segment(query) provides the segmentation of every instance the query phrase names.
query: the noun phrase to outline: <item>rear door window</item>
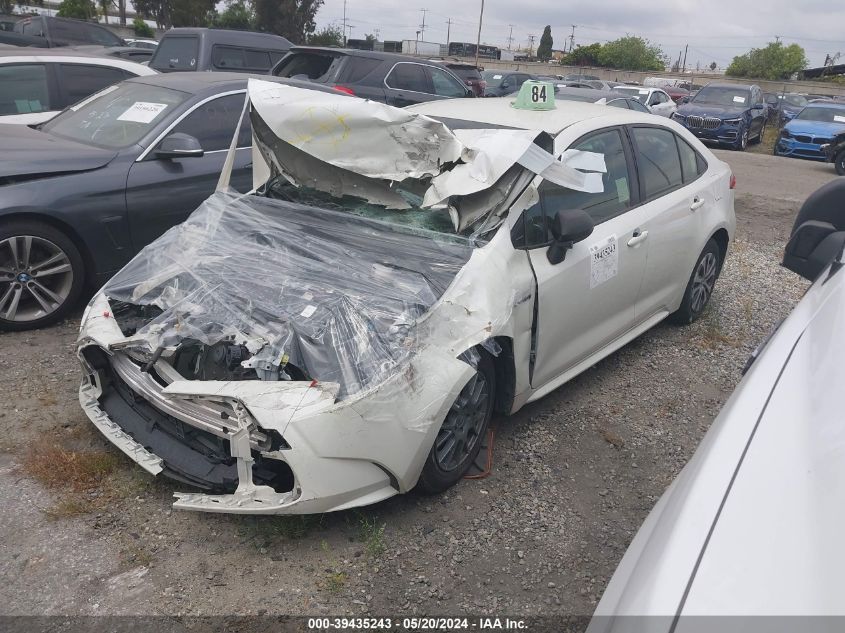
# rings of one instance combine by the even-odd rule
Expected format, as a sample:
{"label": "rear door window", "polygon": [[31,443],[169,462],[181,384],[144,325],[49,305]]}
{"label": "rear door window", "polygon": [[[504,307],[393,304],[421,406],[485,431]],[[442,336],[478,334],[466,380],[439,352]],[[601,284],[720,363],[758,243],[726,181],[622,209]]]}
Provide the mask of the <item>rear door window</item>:
{"label": "rear door window", "polygon": [[450,74],[440,68],[429,66],[428,69],[432,83],[434,94],[446,97],[462,97],[466,96],[466,89],[462,83]]}
{"label": "rear door window", "polygon": [[9,64],[0,66],[0,116],[35,113],[51,110],[48,85],[48,73],[44,64]]}
{"label": "rear door window", "polygon": [[110,85],[121,81],[129,77],[134,76],[121,69],[83,64],[59,64],[58,72],[59,88],[59,108],[62,109],[79,101]]}
{"label": "rear door window", "polygon": [[632,129],[637,165],[639,170],[640,184],[644,199],[651,200],[661,196],[683,185],[682,168],[674,133],[666,129],[647,127],[636,127]]}
{"label": "rear door window", "polygon": [[230,46],[214,45],[212,48],[212,65],[216,68],[222,70],[241,70],[245,68],[244,49]]}
{"label": "rear door window", "polygon": [[199,43],[197,37],[179,36],[177,37],[164,37],[158,46],[149,66],[161,71],[196,71]]}
{"label": "rear door window", "polygon": [[385,83],[390,88],[398,90],[404,90],[431,94],[432,91],[429,86],[425,69],[422,65],[413,63],[400,62],[395,65],[386,78]]}

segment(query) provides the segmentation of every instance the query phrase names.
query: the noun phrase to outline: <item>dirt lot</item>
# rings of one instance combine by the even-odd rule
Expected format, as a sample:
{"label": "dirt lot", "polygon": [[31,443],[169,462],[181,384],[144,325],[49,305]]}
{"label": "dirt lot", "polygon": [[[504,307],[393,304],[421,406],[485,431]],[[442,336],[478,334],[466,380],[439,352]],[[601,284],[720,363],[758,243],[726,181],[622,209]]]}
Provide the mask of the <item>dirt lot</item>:
{"label": "dirt lot", "polygon": [[153,480],[98,436],[77,404],[78,367],[72,352],[77,325],[73,319],[49,330],[0,335],[0,382],[4,395],[0,418],[4,431],[0,456],[0,612],[4,614],[404,614],[591,614],[607,581],[647,512],[690,456],[737,381],[747,355],[799,298],[806,284],[778,266],[781,249],[800,201],[819,185],[835,177],[828,166],[760,155],[722,152],[738,176],[738,238],[705,319],[686,329],[662,324],[546,398],[497,423],[494,472],[489,479],[466,481],[442,497],[407,495],[361,510],[307,518],[249,518],[171,511],[173,483]]}

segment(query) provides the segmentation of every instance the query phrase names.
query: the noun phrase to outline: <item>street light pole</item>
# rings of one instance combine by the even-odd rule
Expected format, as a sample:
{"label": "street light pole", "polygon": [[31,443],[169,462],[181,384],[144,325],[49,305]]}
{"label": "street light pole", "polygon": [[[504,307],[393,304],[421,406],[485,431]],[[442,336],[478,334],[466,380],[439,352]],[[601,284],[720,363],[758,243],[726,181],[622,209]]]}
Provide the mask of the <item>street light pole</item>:
{"label": "street light pole", "polygon": [[479,22],[477,40],[475,60],[475,66],[478,67],[479,63],[480,41],[482,25],[483,14],[484,6],[484,0],[481,0],[481,5],[479,17]]}

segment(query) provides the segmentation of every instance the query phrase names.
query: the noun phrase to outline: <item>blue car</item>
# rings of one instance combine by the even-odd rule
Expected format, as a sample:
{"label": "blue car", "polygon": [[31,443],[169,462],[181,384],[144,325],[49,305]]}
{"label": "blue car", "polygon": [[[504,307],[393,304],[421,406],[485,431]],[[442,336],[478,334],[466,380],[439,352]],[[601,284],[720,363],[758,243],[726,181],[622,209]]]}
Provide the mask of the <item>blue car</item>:
{"label": "blue car", "polygon": [[710,83],[705,86],[688,102],[680,106],[672,118],[686,127],[703,142],[730,147],[737,150],[745,150],[749,142],[758,143],[762,140],[766,128],[767,110],[762,91],[757,85]]}
{"label": "blue car", "polygon": [[804,95],[792,93],[784,94],[765,93],[765,98],[770,110],[769,121],[774,121],[778,126],[782,126],[792,120],[809,102]]}
{"label": "blue car", "polygon": [[775,155],[816,160],[828,160],[822,147],[824,145],[830,144],[837,135],[845,132],[845,103],[827,102],[811,102],[799,112],[795,118],[785,125],[780,134],[774,149]]}

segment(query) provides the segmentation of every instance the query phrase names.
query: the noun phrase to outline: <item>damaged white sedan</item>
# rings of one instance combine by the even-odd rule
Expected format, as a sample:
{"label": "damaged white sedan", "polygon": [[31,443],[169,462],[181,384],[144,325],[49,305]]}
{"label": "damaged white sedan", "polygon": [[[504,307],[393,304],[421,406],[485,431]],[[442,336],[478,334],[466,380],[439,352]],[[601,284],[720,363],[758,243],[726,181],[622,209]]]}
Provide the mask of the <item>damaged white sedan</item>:
{"label": "damaged white sedan", "polygon": [[516,104],[507,99],[438,101],[403,110],[358,99],[249,80],[256,190],[248,196],[226,192],[226,171],[219,190],[184,222],[147,247],[96,295],[83,316],[77,350],[84,369],[79,402],[104,435],[145,470],[183,482],[195,490],[176,494],[175,508],[238,513],[308,513],[332,511],[373,503],[419,486],[431,492],[448,488],[464,475],[477,454],[493,412],[510,413],[553,390],[668,316],[689,323],[706,307],[734,231],[733,180],[729,168],[680,125],[648,115],[590,104],[544,102],[543,84],[528,82]]}

